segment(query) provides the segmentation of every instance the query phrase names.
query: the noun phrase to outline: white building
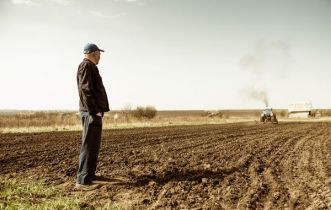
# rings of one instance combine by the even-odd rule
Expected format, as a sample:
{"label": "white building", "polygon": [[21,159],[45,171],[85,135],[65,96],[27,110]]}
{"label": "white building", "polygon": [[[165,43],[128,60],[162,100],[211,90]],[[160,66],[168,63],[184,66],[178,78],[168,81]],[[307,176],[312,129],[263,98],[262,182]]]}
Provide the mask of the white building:
{"label": "white building", "polygon": [[305,101],[303,102],[295,103],[291,103],[289,106],[288,112],[289,114],[289,118],[307,118],[311,115],[312,109],[312,101]]}

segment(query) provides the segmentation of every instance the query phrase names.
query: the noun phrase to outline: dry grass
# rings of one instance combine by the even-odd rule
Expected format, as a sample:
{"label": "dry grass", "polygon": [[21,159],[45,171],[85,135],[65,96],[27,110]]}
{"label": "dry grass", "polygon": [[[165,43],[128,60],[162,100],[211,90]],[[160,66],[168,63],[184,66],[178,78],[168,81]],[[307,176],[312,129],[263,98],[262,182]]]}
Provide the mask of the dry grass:
{"label": "dry grass", "polygon": [[[203,110],[183,111],[160,111],[152,113],[154,117],[151,119],[147,117],[136,117],[132,114],[136,111],[130,108],[119,111],[112,111],[104,114],[103,125],[105,129],[115,129],[141,127],[154,127],[180,125],[213,124],[244,122],[253,122],[259,118],[260,110],[224,110],[212,111],[217,114],[208,114],[209,112]],[[78,112],[70,111],[40,111],[36,112],[24,111],[25,112],[0,112],[0,133],[35,132],[66,131],[81,130],[82,128],[80,117]],[[331,116],[331,110],[326,109],[322,110],[315,110],[320,115],[318,120],[328,120],[328,116]],[[279,119],[287,121],[287,110],[275,110]]]}
{"label": "dry grass", "polygon": [[8,113],[4,112],[0,113],[0,128],[10,128],[33,127],[49,127],[60,126],[64,125],[69,126],[77,125],[80,120],[79,116],[77,112],[63,112],[47,111],[43,111],[33,112],[28,111],[24,112],[20,112]]}
{"label": "dry grass", "polygon": [[[205,111],[194,111],[190,115],[190,111],[174,111],[156,112],[151,109],[153,113],[148,116],[155,116],[151,119],[147,117],[135,117],[131,110],[112,111],[104,114],[103,125],[104,129],[116,129],[142,127],[158,127],[178,125],[214,124],[247,121],[255,119],[249,116],[245,117],[237,117],[235,114],[233,118],[226,117],[229,115],[222,113],[222,117],[211,117],[205,116]],[[68,131],[81,130],[82,128],[80,117],[78,112],[53,112],[24,112],[0,113],[0,133],[13,133],[40,132],[63,131]],[[148,113],[151,110],[147,110]]]}

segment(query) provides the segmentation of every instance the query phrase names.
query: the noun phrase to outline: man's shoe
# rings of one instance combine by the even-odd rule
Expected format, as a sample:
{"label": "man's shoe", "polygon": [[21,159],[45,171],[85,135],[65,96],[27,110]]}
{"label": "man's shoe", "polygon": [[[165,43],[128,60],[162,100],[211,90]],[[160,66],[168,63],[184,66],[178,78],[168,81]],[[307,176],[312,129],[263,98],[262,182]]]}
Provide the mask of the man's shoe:
{"label": "man's shoe", "polygon": [[90,184],[82,184],[76,183],[75,185],[75,189],[78,190],[89,191],[94,190],[100,187],[100,186],[101,185],[92,183]]}

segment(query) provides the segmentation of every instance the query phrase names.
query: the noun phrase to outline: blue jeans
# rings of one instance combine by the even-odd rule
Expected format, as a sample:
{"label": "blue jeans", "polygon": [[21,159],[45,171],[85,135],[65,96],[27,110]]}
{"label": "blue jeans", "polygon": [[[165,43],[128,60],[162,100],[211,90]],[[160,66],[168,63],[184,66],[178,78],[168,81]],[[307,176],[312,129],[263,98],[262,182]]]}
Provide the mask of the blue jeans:
{"label": "blue jeans", "polygon": [[102,128],[102,117],[90,115],[88,112],[80,112],[81,117],[83,126],[82,143],[80,151],[79,162],[79,166],[77,174],[77,183],[82,184],[89,184],[95,176],[95,174],[100,147]]}

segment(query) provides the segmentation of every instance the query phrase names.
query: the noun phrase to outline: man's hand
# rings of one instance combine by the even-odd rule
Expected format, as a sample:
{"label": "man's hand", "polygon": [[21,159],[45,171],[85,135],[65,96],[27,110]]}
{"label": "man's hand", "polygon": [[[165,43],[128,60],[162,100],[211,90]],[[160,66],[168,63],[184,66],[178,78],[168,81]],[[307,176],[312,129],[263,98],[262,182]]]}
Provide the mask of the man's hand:
{"label": "man's hand", "polygon": [[102,113],[100,112],[95,115],[101,117],[102,117]]}

